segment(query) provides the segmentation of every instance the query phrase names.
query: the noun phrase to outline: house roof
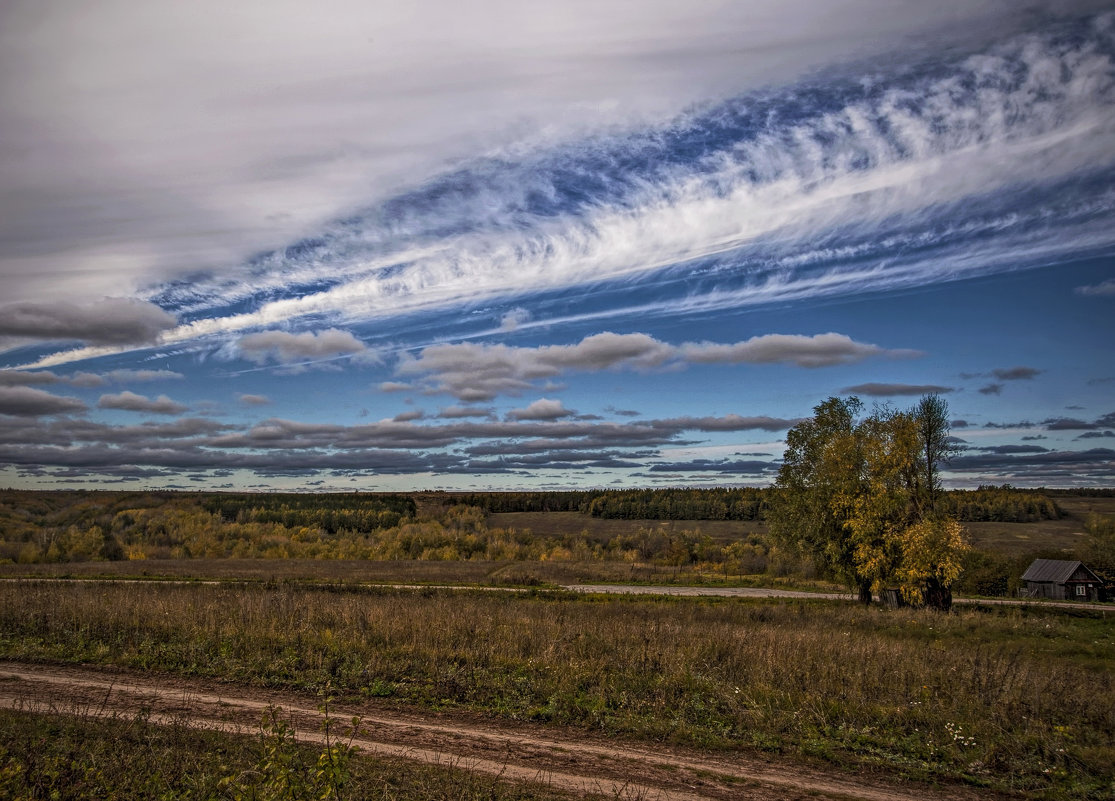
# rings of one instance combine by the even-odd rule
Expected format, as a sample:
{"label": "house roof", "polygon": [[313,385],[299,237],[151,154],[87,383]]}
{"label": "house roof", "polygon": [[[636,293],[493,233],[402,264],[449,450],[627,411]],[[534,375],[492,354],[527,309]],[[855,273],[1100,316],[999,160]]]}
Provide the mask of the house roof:
{"label": "house roof", "polygon": [[1090,574],[1093,572],[1077,560],[1063,560],[1035,559],[1022,576],[1022,581],[1048,582],[1063,583],[1069,580],[1078,569],[1082,567]]}

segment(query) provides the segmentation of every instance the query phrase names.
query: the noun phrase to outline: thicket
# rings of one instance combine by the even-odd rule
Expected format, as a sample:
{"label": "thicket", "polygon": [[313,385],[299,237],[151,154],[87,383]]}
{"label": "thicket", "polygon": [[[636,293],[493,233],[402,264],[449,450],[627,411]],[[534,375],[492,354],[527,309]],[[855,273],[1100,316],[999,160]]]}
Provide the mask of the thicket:
{"label": "thicket", "polygon": [[232,680],[317,693],[328,685],[340,699],[383,696],[428,707],[469,709],[515,719],[546,721],[640,738],[805,754],[846,766],[873,766],[889,773],[930,780],[948,778],[1044,798],[1108,798],[1115,775],[1115,644],[1109,624],[1097,618],[1021,608],[963,609],[950,615],[806,601],[759,602],[670,600],[390,590],[352,590],[251,586],[83,585],[26,582],[0,585],[0,658],[90,662]]}

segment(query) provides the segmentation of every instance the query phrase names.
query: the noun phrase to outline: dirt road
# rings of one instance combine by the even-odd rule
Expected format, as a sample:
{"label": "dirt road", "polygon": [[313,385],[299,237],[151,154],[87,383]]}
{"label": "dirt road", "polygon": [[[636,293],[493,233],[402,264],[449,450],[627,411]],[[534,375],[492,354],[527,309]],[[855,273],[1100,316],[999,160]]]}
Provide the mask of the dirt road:
{"label": "dirt road", "polygon": [[[865,778],[835,775],[789,762],[768,761],[736,754],[712,754],[666,746],[625,743],[574,732],[482,718],[398,710],[371,704],[355,707],[334,707],[329,712],[336,721],[361,717],[354,743],[362,752],[440,764],[498,776],[510,782],[540,782],[575,795],[599,794],[609,798],[672,801],[713,801],[719,799],[862,799],[866,801],[923,801],[930,799],[971,801],[978,796],[970,790],[891,785],[876,776]],[[90,667],[61,667],[0,662],[0,707],[98,715],[129,714],[144,709],[154,723],[185,722],[190,726],[242,732],[256,732],[263,716],[272,706],[294,722],[301,740],[320,744],[323,714],[313,700],[289,694],[216,683]]]}

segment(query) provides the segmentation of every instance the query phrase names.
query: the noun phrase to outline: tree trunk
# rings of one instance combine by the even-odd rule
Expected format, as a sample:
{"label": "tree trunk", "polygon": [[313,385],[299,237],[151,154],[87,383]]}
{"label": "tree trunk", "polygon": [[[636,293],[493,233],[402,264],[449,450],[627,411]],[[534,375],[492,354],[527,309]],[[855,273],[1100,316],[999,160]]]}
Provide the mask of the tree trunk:
{"label": "tree trunk", "polygon": [[870,584],[861,583],[859,586],[859,595],[858,599],[860,603],[867,605],[872,604],[872,596]]}
{"label": "tree trunk", "polygon": [[950,588],[942,585],[934,578],[928,581],[924,591],[924,598],[926,606],[934,610],[946,612],[950,611],[952,603],[952,594]]}

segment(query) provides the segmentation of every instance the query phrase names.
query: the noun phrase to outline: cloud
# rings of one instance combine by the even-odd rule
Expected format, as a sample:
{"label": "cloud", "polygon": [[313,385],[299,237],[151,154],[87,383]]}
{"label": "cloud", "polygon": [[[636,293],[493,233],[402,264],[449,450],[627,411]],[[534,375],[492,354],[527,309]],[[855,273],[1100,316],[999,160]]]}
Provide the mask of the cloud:
{"label": "cloud", "polygon": [[0,416],[0,462],[30,468],[83,470],[92,473],[126,466],[170,470],[249,470],[261,475],[311,475],[321,470],[359,470],[369,474],[406,474],[430,472],[465,475],[522,471],[638,468],[653,463],[661,445],[690,445],[686,432],[786,429],[793,421],[730,415],[722,417],[684,417],[622,423],[573,419],[456,421],[432,424],[411,420],[382,420],[375,423],[349,426],[269,418],[246,428],[199,418],[121,426],[64,417],[47,422]]}
{"label": "cloud", "polygon": [[24,386],[0,386],[0,414],[27,417],[73,413],[87,411],[87,406],[76,398],[55,395],[44,391]]}
{"label": "cloud", "polygon": [[283,365],[288,365],[309,360],[329,359],[344,356],[372,355],[366,346],[349,332],[332,328],[316,332],[304,332],[296,334],[275,330],[246,335],[238,339],[237,348],[240,355],[257,364],[277,363]]}
{"label": "cloud", "polygon": [[1074,438],[1077,440],[1097,438],[1110,438],[1115,437],[1115,431],[1109,430],[1102,431],[1088,431]]}
{"label": "cloud", "polygon": [[[433,62],[451,72],[454,103],[469,97],[467,113],[434,104],[424,135],[395,143],[408,153],[431,153],[431,139],[454,150],[451,171],[402,169],[391,182],[349,178],[362,187],[385,186],[358,211],[349,197],[342,220],[305,227],[316,235],[223,270],[153,287],[148,295],[191,312],[190,320],[162,338],[171,344],[279,326],[305,317],[345,326],[489,302],[511,303],[526,295],[612,287],[613,304],[584,314],[695,312],[903,288],[1017,269],[1115,245],[1107,183],[1074,181],[1083,171],[1101,175],[1114,166],[1106,112],[1113,89],[1109,18],[1079,17],[1100,4],[1074,2],[1071,14],[1047,5],[1042,15],[1006,14],[1003,0],[971,10],[952,0],[950,19],[991,16],[978,26],[948,27],[966,43],[936,41],[915,56],[891,53],[885,63],[847,66],[797,84],[771,84],[770,58],[794,72],[838,39],[807,22],[802,0],[802,18],[778,29],[779,47],[747,51],[737,38],[758,43],[751,13],[731,32],[722,25],[698,28],[724,46],[710,52],[677,36],[631,40],[630,19],[615,31],[628,50],[593,29],[599,57],[654,94],[680,63],[717,63],[720,88],[696,100],[692,83],[671,84],[686,97],[667,104],[680,115],[624,120],[590,136],[548,135],[493,86],[509,79],[494,68],[476,88],[501,109],[494,119],[482,114],[442,55]],[[338,164],[356,150],[384,166],[394,162],[385,153],[332,141],[337,147],[306,161],[285,159],[255,173],[352,175]],[[511,147],[490,149],[447,131],[474,119],[485,127],[514,118],[532,132]],[[630,108],[623,92],[600,98],[601,69],[578,60],[548,62],[550,80],[578,71],[589,95]],[[561,113],[545,102],[531,107],[559,124],[567,114],[580,135],[596,127],[602,109],[563,99]],[[426,84],[429,94],[400,91],[399,75],[432,77],[428,64],[410,73],[395,64],[377,85],[421,105],[448,92],[444,83]],[[356,106],[349,80],[325,82],[348,100],[333,105],[314,92],[314,104],[383,118],[370,87]],[[864,51],[844,46],[863,35],[845,6],[838,15],[821,15],[847,38],[837,49],[862,59]],[[853,0],[903,29],[912,9],[886,12],[882,0]],[[214,151],[237,150],[261,138],[225,136],[213,140],[207,170],[215,166]],[[198,208],[256,208],[275,199],[257,184],[252,203],[198,203]],[[1035,189],[1027,204],[1003,209],[1003,192],[1016,192],[1020,181]],[[764,62],[763,91],[749,93],[743,76]],[[794,55],[783,45],[806,28],[816,37]],[[39,367],[96,354],[81,350],[40,358]],[[646,56],[667,59],[672,66],[648,81]],[[480,17],[461,25],[483,39],[507,23],[476,29]],[[580,15],[562,13],[566,33],[585,25]],[[620,292],[632,286],[673,288],[670,293]],[[362,126],[359,141],[379,137],[379,124]],[[788,22],[786,8],[769,5],[766,12]],[[531,98],[538,86],[514,68]],[[931,16],[938,31],[943,18],[937,3]],[[106,114],[100,121],[113,129],[121,121]],[[465,159],[458,147],[490,157]],[[519,41],[515,60],[532,52]],[[163,74],[158,99],[168,92]]]}
{"label": "cloud", "polygon": [[979,388],[978,393],[986,395],[1000,395],[1004,387],[1003,383],[992,383]]}
{"label": "cloud", "polygon": [[242,393],[237,396],[238,401],[242,404],[248,406],[259,406],[271,404],[271,399],[265,395]]}
{"label": "cloud", "polygon": [[500,330],[506,332],[516,331],[522,324],[531,320],[532,316],[529,310],[522,308],[516,308],[507,312],[501,317],[500,326]]}
{"label": "cloud", "polygon": [[396,415],[392,418],[392,422],[407,422],[424,419],[425,415],[425,412],[416,409],[403,412]]}
{"label": "cloud", "polygon": [[1092,285],[1088,285],[1076,287],[1075,292],[1080,295],[1087,296],[1115,296],[1115,279],[1108,279],[1098,284]]}
{"label": "cloud", "polygon": [[902,396],[918,396],[930,394],[941,394],[953,392],[955,388],[937,385],[915,385],[896,383],[866,383],[847,387],[841,390],[842,394],[859,394],[877,397]]}
{"label": "cloud", "polygon": [[0,387],[17,386],[48,385],[61,382],[63,378],[49,371],[25,371],[6,369],[0,369]]}
{"label": "cloud", "polygon": [[494,416],[494,410],[489,407],[478,407],[453,405],[441,408],[438,413],[439,417],[445,419],[460,419],[473,417],[486,418]]}
{"label": "cloud", "polygon": [[555,420],[577,414],[565,408],[560,400],[542,398],[533,402],[523,409],[512,409],[507,415],[510,420]]}
{"label": "cloud", "polygon": [[724,475],[740,474],[753,476],[760,475],[770,476],[778,470],[778,465],[771,462],[755,460],[738,460],[734,461],[697,459],[690,461],[652,464],[648,469],[651,473],[661,472],[676,473],[699,472],[713,472]]}
{"label": "cloud", "polygon": [[907,358],[915,352],[904,350],[888,350],[875,345],[859,343],[842,334],[830,333],[811,336],[770,334],[731,344],[690,343],[674,346],[643,333],[621,334],[602,332],[585,338],[573,345],[549,345],[533,348],[477,343],[441,344],[425,348],[415,357],[402,358],[395,370],[402,376],[417,376],[428,391],[449,393],[464,401],[488,401],[501,394],[516,395],[535,387],[535,382],[556,377],[568,371],[594,372],[604,370],[646,370],[679,368],[691,363],[758,364],[786,363],[811,368],[852,363],[874,356]]}
{"label": "cloud", "polygon": [[739,363],[762,364],[788,363],[807,368],[827,367],[855,363],[874,356],[885,356],[893,358],[910,358],[924,355],[914,350],[887,350],[875,345],[856,342],[846,335],[830,332],[812,336],[773,334],[754,337],[746,341],[728,345],[709,343],[688,343],[680,347],[680,353],[686,360],[696,363]]}
{"label": "cloud", "polygon": [[1074,418],[1061,417],[1059,418],[1052,418],[1041,421],[1047,430],[1054,431],[1089,430],[1098,428],[1100,424],[1085,421]]}
{"label": "cloud", "polygon": [[992,375],[1001,381],[1016,380],[1028,380],[1032,379],[1044,371],[1036,368],[1023,366],[1018,366],[1013,368],[1003,369],[996,369],[992,371]]}
{"label": "cloud", "polygon": [[188,411],[189,407],[176,402],[165,395],[161,395],[154,399],[128,391],[124,391],[118,394],[105,394],[100,397],[97,406],[102,409],[111,409],[171,415],[178,414]]}
{"label": "cloud", "polygon": [[5,336],[43,340],[78,340],[94,345],[144,345],[154,343],[162,333],[174,327],[177,322],[175,317],[152,303],[134,299],[112,298],[83,306],[68,302],[15,303],[0,307],[0,336]]}

